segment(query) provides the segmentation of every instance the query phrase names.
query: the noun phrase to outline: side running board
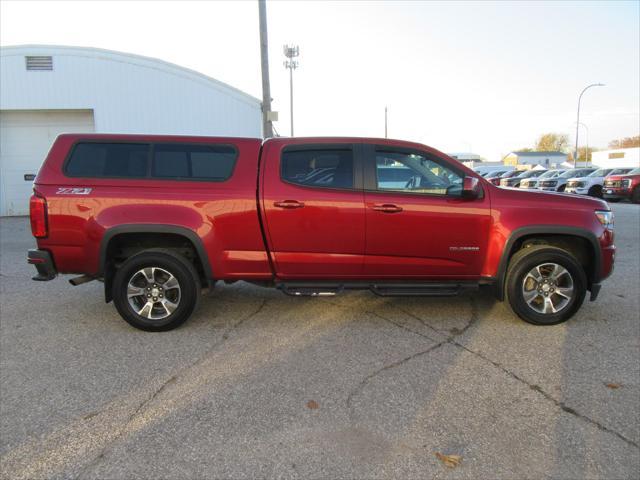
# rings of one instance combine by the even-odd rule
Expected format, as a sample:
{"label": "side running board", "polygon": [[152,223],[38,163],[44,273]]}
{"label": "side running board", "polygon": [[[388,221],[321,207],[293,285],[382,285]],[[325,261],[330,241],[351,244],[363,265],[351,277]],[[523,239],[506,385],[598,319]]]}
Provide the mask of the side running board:
{"label": "side running board", "polygon": [[449,282],[451,283],[406,283],[347,283],[343,284],[329,283],[295,282],[284,282],[277,284],[277,288],[287,295],[296,296],[331,296],[341,293],[345,290],[369,290],[375,294],[381,296],[455,296],[466,290],[478,290],[478,283],[473,282],[469,283]]}

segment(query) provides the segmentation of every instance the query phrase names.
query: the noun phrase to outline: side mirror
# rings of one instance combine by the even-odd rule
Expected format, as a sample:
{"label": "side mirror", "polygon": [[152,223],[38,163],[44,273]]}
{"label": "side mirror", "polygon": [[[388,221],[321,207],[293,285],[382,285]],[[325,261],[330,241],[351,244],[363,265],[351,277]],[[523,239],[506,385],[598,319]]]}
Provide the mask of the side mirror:
{"label": "side mirror", "polygon": [[469,200],[478,198],[482,195],[482,190],[479,179],[475,177],[470,176],[466,176],[463,181],[462,197]]}

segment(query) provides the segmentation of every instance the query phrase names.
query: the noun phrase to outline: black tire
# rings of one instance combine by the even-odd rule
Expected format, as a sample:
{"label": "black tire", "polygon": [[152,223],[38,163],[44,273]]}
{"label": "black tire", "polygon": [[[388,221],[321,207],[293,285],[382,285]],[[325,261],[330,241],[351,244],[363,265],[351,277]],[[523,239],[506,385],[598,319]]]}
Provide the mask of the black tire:
{"label": "black tire", "polygon": [[[176,328],[182,324],[189,318],[196,308],[200,297],[200,284],[199,277],[193,265],[183,257],[167,250],[147,250],[128,258],[117,271],[113,281],[113,299],[117,310],[124,320],[136,328],[146,331],[167,331]],[[138,282],[132,286],[140,290],[147,290],[146,285],[153,286],[148,281],[146,275],[137,273],[144,269],[150,269],[155,267],[154,274],[157,275],[157,285],[161,292],[158,297],[164,297],[162,301],[157,297],[146,299],[150,292],[137,296],[131,301],[139,307],[157,298],[158,303],[153,303],[151,308],[143,307],[144,316],[139,314],[130,303],[127,295],[130,281]],[[174,276],[178,284],[172,291],[168,287],[162,296],[163,277],[168,280],[167,273]],[[164,302],[178,306],[170,313]],[[147,318],[153,315],[157,317],[167,315],[163,318]],[[152,289],[157,294],[157,289]],[[155,282],[156,277],[152,276]]]}
{"label": "black tire", "polygon": [[[536,245],[519,250],[511,259],[507,271],[505,285],[506,298],[513,312],[526,322],[537,325],[553,325],[561,323],[569,319],[578,311],[584,300],[586,292],[587,282],[586,276],[583,268],[577,260],[568,252],[560,248],[544,245]],[[573,294],[570,300],[555,313],[542,313],[537,311],[525,301],[523,290],[527,274],[538,266],[548,263],[553,263],[565,268],[569,274],[573,283]],[[552,293],[548,296],[550,302],[552,298],[565,302],[564,298]],[[535,298],[546,302],[542,294]],[[567,277],[563,276],[564,281],[568,281]]]}
{"label": "black tire", "polygon": [[605,200],[609,203],[616,203],[620,202],[620,199],[618,198],[610,198]]}
{"label": "black tire", "polygon": [[559,192],[564,192],[566,187],[566,183],[565,185],[561,185],[557,190]]}
{"label": "black tire", "polygon": [[589,189],[588,194],[589,196],[597,198],[602,198],[603,196],[602,190],[602,186],[598,185],[594,185]]}
{"label": "black tire", "polygon": [[640,186],[636,186],[632,192],[631,198],[631,202],[635,204],[639,204],[640,202]]}

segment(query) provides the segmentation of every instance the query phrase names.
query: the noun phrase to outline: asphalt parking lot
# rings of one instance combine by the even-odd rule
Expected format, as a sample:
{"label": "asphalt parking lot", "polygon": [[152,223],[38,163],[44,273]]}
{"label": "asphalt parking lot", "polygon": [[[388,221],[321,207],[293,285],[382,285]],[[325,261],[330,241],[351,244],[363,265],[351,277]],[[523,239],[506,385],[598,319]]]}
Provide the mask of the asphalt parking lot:
{"label": "asphalt parking lot", "polygon": [[[1,477],[14,479],[49,478],[470,478],[624,479],[640,476],[640,208],[636,205],[615,204],[618,254],[615,272],[605,284],[598,302],[587,302],[575,318],[559,327],[533,327],[512,316],[506,307],[483,291],[454,298],[379,298],[363,291],[330,298],[290,298],[276,291],[240,283],[215,289],[188,323],[177,331],[155,334],[135,330],[119,318],[113,306],[103,302],[101,283],[95,282],[72,288],[63,277],[47,283],[31,282],[32,268],[25,263],[25,252],[32,244],[27,218],[0,218],[0,341]],[[448,467],[436,454],[460,456],[458,466]]]}

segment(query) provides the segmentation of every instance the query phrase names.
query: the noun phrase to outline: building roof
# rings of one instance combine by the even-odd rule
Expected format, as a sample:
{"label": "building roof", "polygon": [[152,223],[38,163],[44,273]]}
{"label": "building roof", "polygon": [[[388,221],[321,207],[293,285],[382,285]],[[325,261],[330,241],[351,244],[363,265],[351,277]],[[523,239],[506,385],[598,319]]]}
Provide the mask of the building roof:
{"label": "building roof", "polygon": [[557,151],[537,151],[533,152],[521,151],[515,151],[510,153],[519,156],[524,156],[543,157],[561,155],[566,156],[566,153]]}
{"label": "building roof", "polygon": [[90,47],[65,46],[55,45],[29,44],[31,45],[1,46],[0,51],[0,56],[5,57],[17,55],[38,55],[53,56],[57,55],[94,58],[132,64],[142,67],[159,70],[167,73],[202,83],[227,93],[252,104],[261,104],[260,100],[236,88],[194,70],[155,58],[122,52]]}

